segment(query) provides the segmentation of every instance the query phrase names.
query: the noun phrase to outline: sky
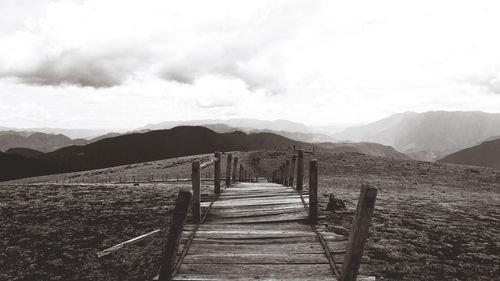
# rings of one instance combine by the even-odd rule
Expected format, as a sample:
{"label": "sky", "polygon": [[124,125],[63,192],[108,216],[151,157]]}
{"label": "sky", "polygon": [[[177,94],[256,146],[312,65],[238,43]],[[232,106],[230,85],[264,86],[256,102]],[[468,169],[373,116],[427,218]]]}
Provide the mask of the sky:
{"label": "sky", "polygon": [[370,123],[398,112],[442,110],[479,110],[489,112],[500,112],[500,1],[469,1],[292,1],[255,0],[251,1],[85,0],[0,0],[0,126],[16,127],[103,128],[129,129],[168,120],[183,120],[244,117],[262,119],[286,119],[316,126]]}

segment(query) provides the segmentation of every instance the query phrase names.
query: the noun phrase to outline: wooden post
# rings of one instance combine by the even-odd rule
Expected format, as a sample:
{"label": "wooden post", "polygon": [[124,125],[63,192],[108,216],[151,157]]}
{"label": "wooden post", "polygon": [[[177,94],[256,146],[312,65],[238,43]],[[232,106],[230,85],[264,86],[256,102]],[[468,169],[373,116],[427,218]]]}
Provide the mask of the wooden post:
{"label": "wooden post", "polygon": [[244,169],[242,164],[240,164],[239,171],[239,181],[242,182],[243,180],[243,171]]}
{"label": "wooden post", "polygon": [[289,186],[289,182],[290,166],[290,160],[287,159],[285,163],[285,184],[283,185],[288,186]]}
{"label": "wooden post", "polygon": [[293,189],[294,180],[294,176],[296,163],[297,158],[296,155],[293,155],[292,158],[290,172],[289,183],[289,187],[290,185]]}
{"label": "wooden post", "polygon": [[220,152],[215,152],[215,156],[214,171],[214,192],[215,194],[219,194],[220,192],[220,188],[221,182],[220,177],[221,179],[221,165],[220,160],[221,162]]}
{"label": "wooden post", "polygon": [[191,208],[193,221],[194,223],[198,223],[200,221],[201,217],[201,210],[200,205],[201,201],[200,182],[200,162],[195,160],[192,164],[192,178],[191,176],[192,181],[193,197],[191,201]]}
{"label": "wooden post", "polygon": [[310,161],[309,173],[309,216],[311,224],[317,224],[318,216],[318,164],[316,159],[314,159]]}
{"label": "wooden post", "polygon": [[298,157],[297,176],[297,183],[296,187],[297,191],[301,191],[303,186],[303,182],[304,164],[304,160],[303,149],[299,149],[298,152]]}
{"label": "wooden post", "polygon": [[283,163],[282,166],[282,171],[283,169],[282,175],[283,179],[282,180],[282,185],[285,185],[286,181],[285,183],[286,175],[286,169],[285,169],[286,167],[286,163]]}
{"label": "wooden post", "polygon": [[359,197],[355,216],[352,224],[341,274],[340,281],[347,281],[356,280],[358,273],[363,251],[367,237],[370,224],[373,214],[377,192],[376,188],[369,187],[368,185],[363,185],[361,188],[361,192]]}
{"label": "wooden post", "polygon": [[238,157],[234,157],[233,169],[232,174],[232,181],[235,182],[236,182],[237,178],[237,171],[238,165],[237,167],[238,161]]}
{"label": "wooden post", "polygon": [[187,189],[180,191],[176,200],[175,208],[174,209],[172,222],[170,226],[166,245],[162,252],[162,255],[160,260],[159,281],[168,281],[172,280],[172,277],[179,244],[182,232],[186,219],[190,203],[192,196],[192,191]]}
{"label": "wooden post", "polygon": [[232,158],[232,154],[227,154],[226,174],[225,178],[225,182],[226,186],[229,186],[231,183],[231,172]]}

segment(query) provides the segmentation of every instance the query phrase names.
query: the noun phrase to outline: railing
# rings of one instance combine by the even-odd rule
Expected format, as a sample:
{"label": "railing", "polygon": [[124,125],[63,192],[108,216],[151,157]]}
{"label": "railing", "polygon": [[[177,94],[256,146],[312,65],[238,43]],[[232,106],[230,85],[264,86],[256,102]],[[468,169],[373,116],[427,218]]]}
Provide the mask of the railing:
{"label": "railing", "polygon": [[[192,185],[192,189],[180,191],[177,199],[174,211],[172,224],[170,226],[167,240],[167,244],[162,253],[158,280],[163,281],[171,281],[175,271],[175,266],[180,239],[182,234],[182,230],[185,224],[189,207],[191,207],[192,217],[193,223],[197,225],[202,221],[201,212],[201,198],[200,175],[200,170],[209,165],[214,164],[214,194],[217,195],[221,193],[221,154],[217,151],[213,160],[200,164],[199,160],[192,162],[192,172],[191,177]],[[232,182],[241,181],[241,182],[250,181],[252,176],[241,163],[238,178],[236,176],[236,169],[238,161],[238,157],[234,157],[234,162],[232,161],[233,155],[229,152],[227,155],[226,178],[225,176],[226,186],[230,186]]]}
{"label": "railing", "polygon": [[[357,277],[370,224],[373,215],[377,192],[377,189],[366,185],[362,185],[360,194],[347,245],[342,269],[339,279],[341,281],[354,281]],[[270,180],[275,183],[282,184],[293,188],[294,178],[296,174],[296,184],[295,188],[299,194],[302,194],[304,171],[304,150],[298,149],[296,155],[292,155],[291,159],[286,159],[277,169],[272,172]],[[318,223],[318,160],[312,159],[309,163],[309,202],[308,206],[310,223],[314,225]],[[297,168],[295,171],[295,164],[297,161]]]}

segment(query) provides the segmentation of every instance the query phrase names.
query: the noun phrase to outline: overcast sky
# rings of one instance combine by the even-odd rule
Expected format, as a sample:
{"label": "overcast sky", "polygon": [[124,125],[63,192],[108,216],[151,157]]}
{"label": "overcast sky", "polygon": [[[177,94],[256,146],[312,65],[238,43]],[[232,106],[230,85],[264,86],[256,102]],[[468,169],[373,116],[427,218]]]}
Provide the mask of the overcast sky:
{"label": "overcast sky", "polygon": [[26,127],[101,128],[132,128],[167,120],[244,117],[263,119],[287,119],[313,125],[367,123],[398,112],[440,110],[478,110],[500,113],[500,1],[289,1],[254,1],[76,0],[72,1],[24,0],[0,0],[0,126]]}

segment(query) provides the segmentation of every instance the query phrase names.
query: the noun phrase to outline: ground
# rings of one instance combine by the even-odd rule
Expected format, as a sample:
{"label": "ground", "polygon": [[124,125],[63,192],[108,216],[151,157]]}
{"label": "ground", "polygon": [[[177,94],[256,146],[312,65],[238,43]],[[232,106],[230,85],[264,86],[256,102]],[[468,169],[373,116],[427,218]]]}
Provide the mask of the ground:
{"label": "ground", "polygon": [[[193,157],[205,162],[209,155],[197,156],[130,165],[90,172],[37,178],[0,185],[0,280],[145,280],[155,275],[158,268],[157,262],[168,226],[173,203],[179,186],[189,186],[190,182],[180,183],[147,182],[151,174],[154,180],[161,180],[164,176],[188,178]],[[458,166],[436,163],[387,159],[351,153],[312,155],[306,152],[306,162],[313,157],[319,160],[320,214],[327,217],[319,223],[327,225],[331,231],[345,235],[349,233],[352,216],[349,212],[333,213],[326,210],[329,192],[345,200],[348,211],[355,208],[361,184],[370,184],[378,189],[376,207],[365,252],[372,261],[367,267],[368,274],[377,276],[378,280],[499,280],[500,240],[500,171],[486,168]],[[260,151],[240,154],[243,165],[250,167],[254,158],[259,157],[260,161],[254,171],[269,175],[285,157],[291,155],[292,151]],[[97,258],[96,252],[155,229],[162,229],[160,233],[102,258]],[[131,183],[87,183],[91,181],[118,181],[125,176],[129,182],[134,174],[139,185]],[[208,194],[212,192],[212,182],[203,181],[203,193]],[[206,167],[201,174],[207,177],[214,167]],[[77,180],[82,178],[86,175],[85,184]]]}

